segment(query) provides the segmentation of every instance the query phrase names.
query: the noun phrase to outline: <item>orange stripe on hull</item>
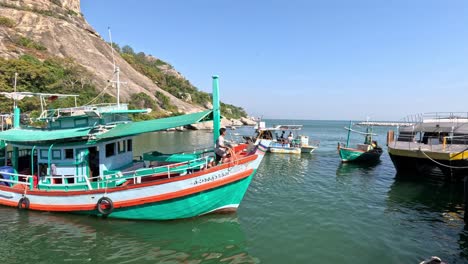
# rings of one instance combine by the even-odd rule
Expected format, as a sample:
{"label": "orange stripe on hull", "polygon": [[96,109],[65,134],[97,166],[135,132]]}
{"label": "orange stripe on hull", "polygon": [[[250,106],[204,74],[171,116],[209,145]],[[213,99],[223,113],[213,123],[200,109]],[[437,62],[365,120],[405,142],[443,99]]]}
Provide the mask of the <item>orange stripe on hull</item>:
{"label": "orange stripe on hull", "polygon": [[[164,184],[172,182],[180,181],[200,176],[231,167],[233,166],[235,162],[231,162],[222,164],[205,170],[182,176],[178,176],[173,178],[165,179],[149,182],[139,184],[135,184],[112,188],[107,190],[103,189],[96,190],[78,191],[52,191],[32,190],[28,190],[27,193],[31,195],[54,196],[69,196],[78,195],[97,194],[117,192],[130,189],[145,187]],[[237,161],[238,165],[247,163],[253,161],[257,159],[258,155],[252,155],[241,159]],[[16,189],[9,187],[4,186],[0,186],[0,190],[22,194],[24,193],[24,190]]]}
{"label": "orange stripe on hull", "polygon": [[[135,206],[179,198],[223,186],[233,182],[241,180],[248,177],[254,172],[253,168],[220,180],[174,192],[142,198],[135,199],[113,203],[115,208],[122,208]],[[81,211],[91,211],[96,209],[96,204],[76,205],[59,205],[37,204],[31,203],[29,208],[32,210],[43,211],[68,212]],[[0,204],[15,207],[18,205],[14,202],[0,199]]]}

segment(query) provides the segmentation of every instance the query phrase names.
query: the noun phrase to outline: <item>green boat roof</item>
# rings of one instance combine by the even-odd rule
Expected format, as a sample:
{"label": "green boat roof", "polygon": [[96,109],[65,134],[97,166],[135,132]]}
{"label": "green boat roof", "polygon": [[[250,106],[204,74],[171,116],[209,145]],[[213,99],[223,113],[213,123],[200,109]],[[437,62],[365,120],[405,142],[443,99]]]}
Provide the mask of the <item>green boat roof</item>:
{"label": "green boat roof", "polygon": [[13,142],[26,142],[49,141],[73,138],[86,137],[89,133],[92,128],[84,128],[64,129],[56,130],[34,129],[26,129],[16,128],[7,130],[0,133],[0,140],[8,141]]}
{"label": "green boat roof", "polygon": [[103,139],[136,135],[151,132],[159,131],[197,123],[207,121],[213,120],[213,111],[211,110],[196,113],[177,116],[159,119],[145,121],[135,122],[130,123],[118,124],[113,128],[108,131],[101,134],[96,135],[96,139],[100,140]]}
{"label": "green boat roof", "polygon": [[[209,121],[213,119],[213,112],[209,110],[201,112],[165,118],[145,121],[125,123],[118,124],[114,127],[105,132],[99,134],[95,134],[95,139],[99,140],[136,135],[145,133],[158,131],[193,124],[200,122]],[[0,141],[15,142],[30,142],[53,141],[76,138],[87,137],[91,135],[94,127],[88,127],[84,128],[62,129],[47,129],[25,128],[16,128],[0,132]]]}

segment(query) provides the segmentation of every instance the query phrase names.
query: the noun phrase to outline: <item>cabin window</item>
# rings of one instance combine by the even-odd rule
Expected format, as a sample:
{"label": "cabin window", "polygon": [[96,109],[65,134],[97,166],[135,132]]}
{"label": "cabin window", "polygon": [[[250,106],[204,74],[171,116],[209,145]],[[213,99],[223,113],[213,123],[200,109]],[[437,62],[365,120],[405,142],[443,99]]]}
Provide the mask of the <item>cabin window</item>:
{"label": "cabin window", "polygon": [[65,149],[65,159],[74,159],[74,150],[72,149]]}
{"label": "cabin window", "polygon": [[115,155],[115,143],[109,143],[111,144],[106,144],[106,157],[110,157]]}
{"label": "cabin window", "polygon": [[43,159],[48,159],[48,151],[47,149],[43,149],[41,150],[40,151],[40,158]]}
{"label": "cabin window", "polygon": [[119,154],[125,152],[125,142],[127,141],[123,140],[125,141],[120,141],[116,144],[118,144],[118,152]]}
{"label": "cabin window", "polygon": [[56,160],[60,160],[62,159],[61,150],[53,150],[52,153],[52,159]]}
{"label": "cabin window", "polygon": [[50,125],[51,128],[56,129],[61,128],[61,121],[59,120],[53,122],[51,122]]}
{"label": "cabin window", "polygon": [[83,127],[88,126],[88,118],[78,118],[80,119],[75,119],[74,122],[75,127]]}
{"label": "cabin window", "polygon": [[130,139],[128,140],[127,141],[127,151],[132,151],[132,140]]}

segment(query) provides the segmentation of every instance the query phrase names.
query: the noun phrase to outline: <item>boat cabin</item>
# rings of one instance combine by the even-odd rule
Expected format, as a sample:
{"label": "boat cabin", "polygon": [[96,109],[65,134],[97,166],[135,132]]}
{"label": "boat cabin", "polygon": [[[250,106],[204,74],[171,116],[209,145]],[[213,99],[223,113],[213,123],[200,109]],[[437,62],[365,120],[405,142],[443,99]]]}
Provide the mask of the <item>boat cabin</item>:
{"label": "boat cabin", "polygon": [[[128,110],[126,104],[108,104],[102,105],[45,110],[38,119],[45,122],[45,127],[41,128],[29,127],[16,127],[1,133],[0,140],[8,144],[8,153],[6,145],[0,146],[0,166],[10,166],[15,173],[21,175],[34,175],[34,186],[29,187],[47,190],[77,190],[97,188],[99,184],[105,184],[109,187],[125,184],[126,179],[116,179],[128,172],[134,173],[152,166],[165,164],[166,165],[193,159],[195,156],[181,155],[166,160],[161,153],[153,152],[134,159],[133,137],[140,134],[201,122],[212,118],[212,112],[208,111],[184,116],[138,122],[131,122],[129,115],[136,113],[143,113],[148,110]],[[190,165],[200,168],[204,166],[209,162],[208,158],[202,158],[202,154],[197,154],[198,162]],[[163,168],[167,176],[173,173],[167,168]],[[20,176],[15,181],[30,181]],[[3,173],[2,178],[8,177]]]}

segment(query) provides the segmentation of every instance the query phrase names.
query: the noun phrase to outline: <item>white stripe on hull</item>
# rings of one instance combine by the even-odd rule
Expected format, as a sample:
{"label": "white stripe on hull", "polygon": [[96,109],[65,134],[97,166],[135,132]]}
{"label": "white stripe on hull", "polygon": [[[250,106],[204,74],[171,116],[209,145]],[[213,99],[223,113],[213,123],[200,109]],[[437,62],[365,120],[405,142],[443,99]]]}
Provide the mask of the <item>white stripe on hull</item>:
{"label": "white stripe on hull", "polygon": [[[100,198],[104,196],[109,197],[114,203],[119,202],[138,199],[144,199],[151,196],[167,194],[195,187],[209,184],[226,178],[250,169],[257,169],[263,157],[263,153],[254,160],[250,162],[233,166],[228,168],[216,171],[196,177],[188,179],[171,182],[163,184],[129,189],[107,193],[73,195],[73,191],[70,191],[70,196],[52,196],[54,191],[51,191],[51,196],[28,194],[26,191],[26,196],[30,201],[31,204],[44,205],[62,205],[66,206],[81,205],[95,205]],[[4,191],[0,191],[0,200],[18,203],[23,196],[23,194]]]}

